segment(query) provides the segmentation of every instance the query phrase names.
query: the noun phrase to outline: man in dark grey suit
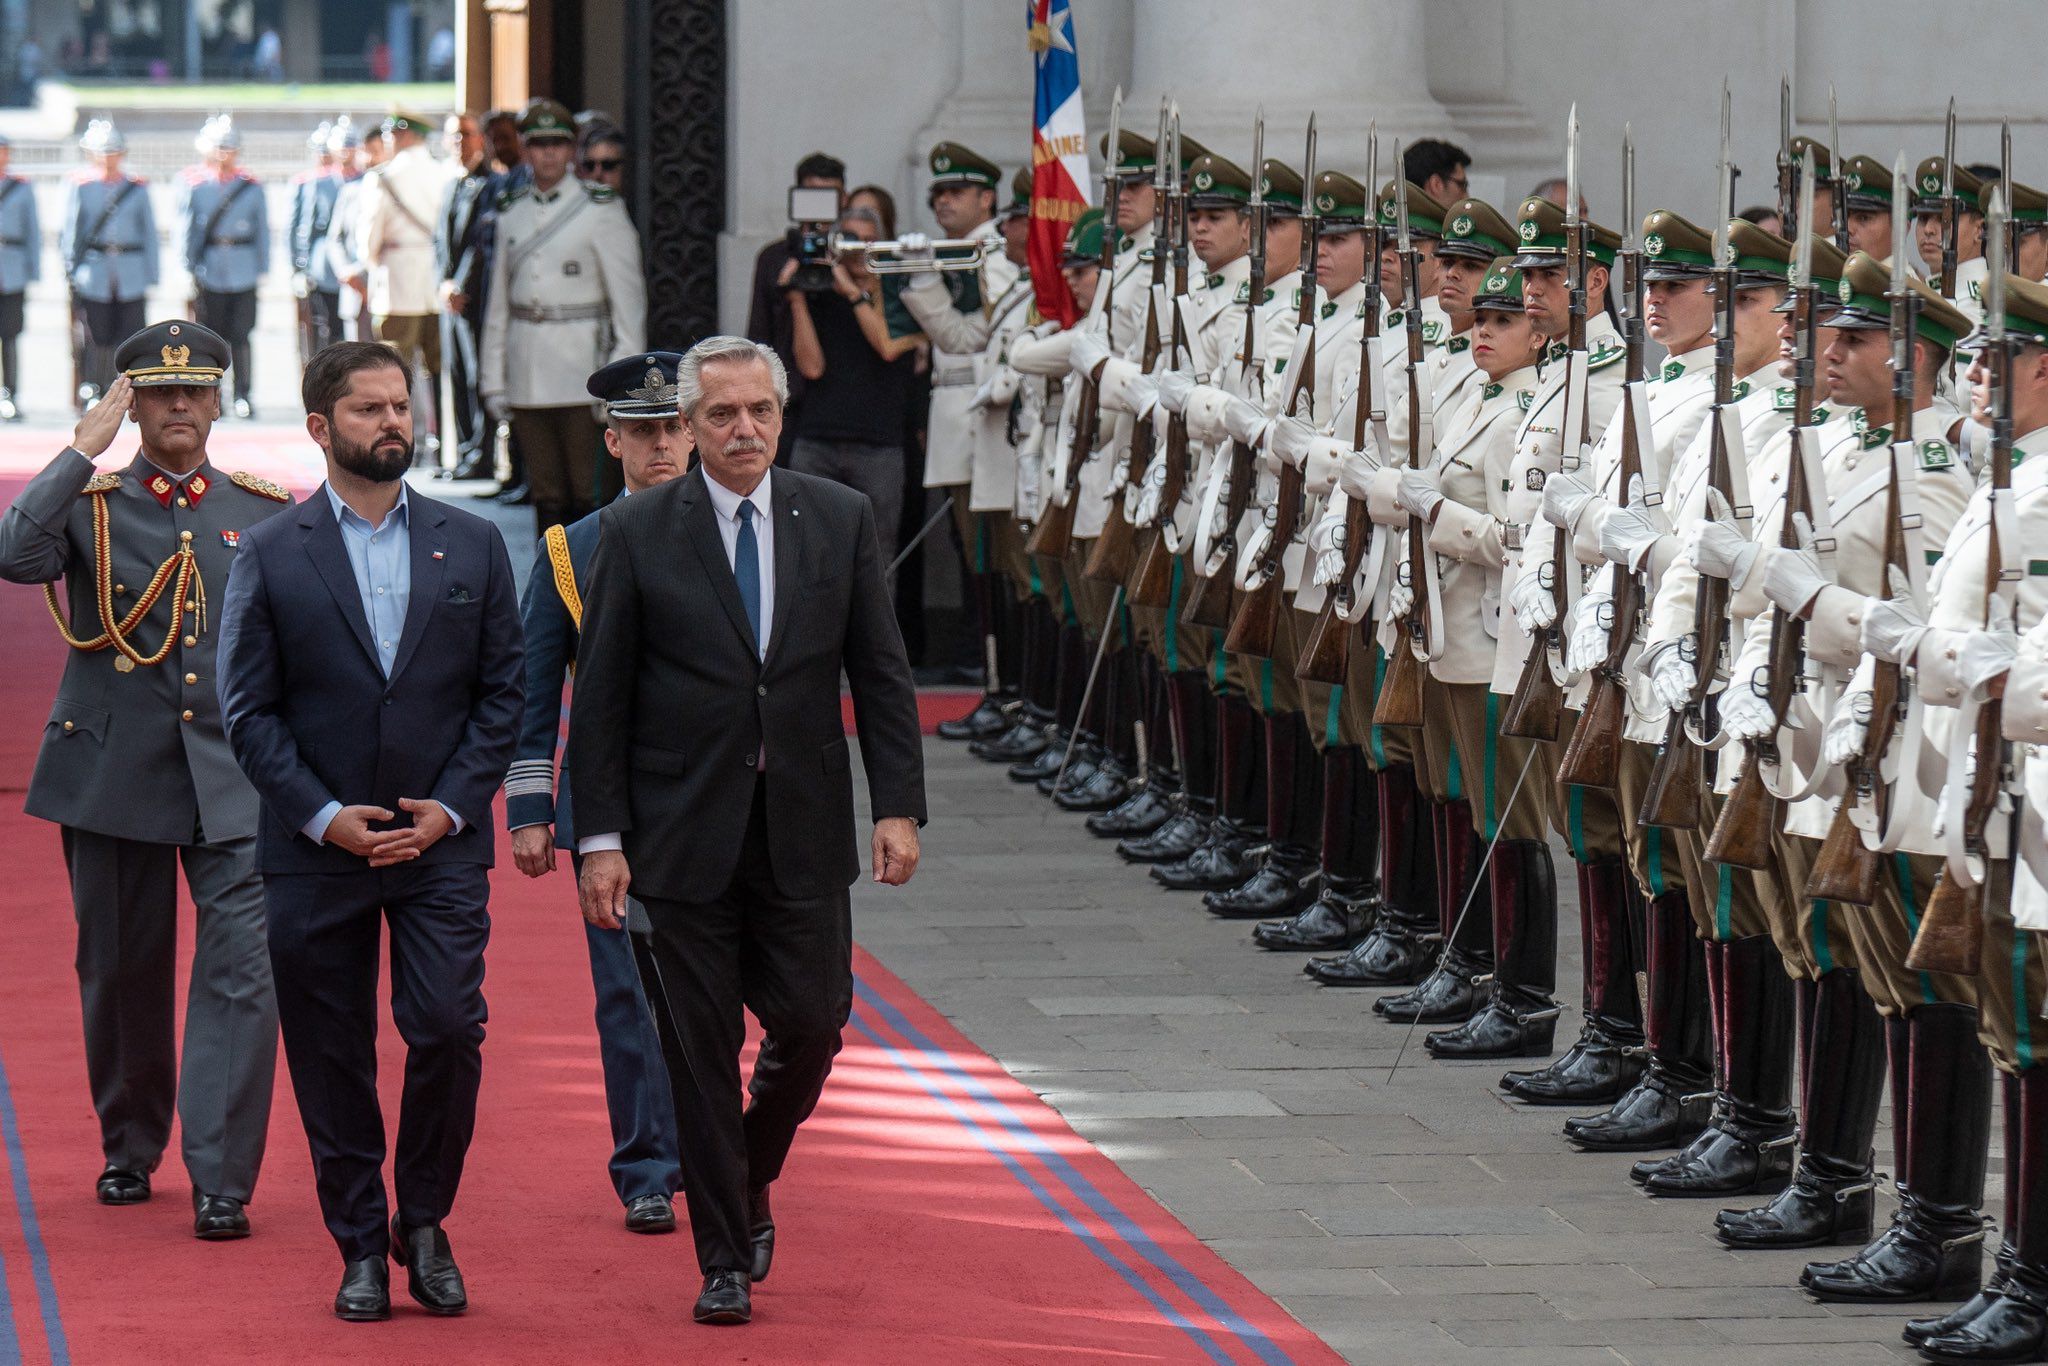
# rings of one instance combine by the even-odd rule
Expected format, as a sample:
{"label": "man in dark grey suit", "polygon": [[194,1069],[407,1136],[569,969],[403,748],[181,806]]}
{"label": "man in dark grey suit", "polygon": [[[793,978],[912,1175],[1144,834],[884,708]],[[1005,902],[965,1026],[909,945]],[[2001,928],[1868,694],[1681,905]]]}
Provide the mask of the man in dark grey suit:
{"label": "man in dark grey suit", "polygon": [[[381,343],[340,343],[317,354],[302,383],[310,433],[327,455],[328,483],[296,511],[246,536],[222,606],[220,696],[229,742],[264,803],[258,838],[280,1022],[326,1223],[347,1264],[334,1312],[349,1321],[388,1318],[387,1256],[407,1266],[411,1296],[435,1314],[462,1313],[467,1295],[441,1223],[451,1209],[474,1124],[485,1013],[482,985],[495,795],[511,756],[523,705],[523,661],[513,577],[503,539],[489,522],[409,492],[403,481],[412,447],[408,367]],[[393,1018],[408,1048],[396,1157],[396,1218],[386,1227],[385,1134],[375,1080],[379,933],[389,923]]]}
{"label": "man in dark grey suit", "polygon": [[[676,1098],[688,1209],[704,1283],[693,1314],[699,1323],[744,1323],[751,1317],[751,1284],[767,1275],[775,1236],[767,1194],[828,1076],[852,1002],[849,886],[859,874],[850,763],[839,703],[842,672],[851,688],[872,807],[871,868],[876,882],[903,884],[915,871],[925,806],[920,730],[913,686],[882,570],[872,506],[860,492],[772,466],[787,389],[781,362],[768,346],[717,336],[694,346],[677,367],[678,401],[701,459],[698,470],[606,508],[586,594],[567,756],[577,802],[581,900],[586,920],[616,929],[630,888],[647,909],[661,981],[689,1066]],[[739,1069],[745,1007],[765,1030],[743,1115]]]}
{"label": "man in dark grey suit", "polygon": [[[60,824],[74,900],[87,1067],[106,1165],[96,1184],[99,1201],[118,1206],[146,1201],[169,1135],[174,1104],[182,1120],[182,1152],[194,1193],[196,1235],[206,1239],[242,1238],[267,1134],[278,1033],[255,856],[257,797],[229,753],[214,692],[215,638],[200,606],[226,583],[241,537],[292,501],[284,490],[261,479],[218,471],[205,455],[229,344],[198,324],[177,320],[142,329],[113,350],[121,374],[79,423],[72,444],[31,481],[0,522],[0,577],[22,584],[66,585],[69,655],[27,793],[27,813]],[[179,864],[199,910],[180,1073],[174,1023]],[[142,452],[120,471],[94,472],[127,419],[140,427]],[[102,525],[110,549],[96,550]]]}

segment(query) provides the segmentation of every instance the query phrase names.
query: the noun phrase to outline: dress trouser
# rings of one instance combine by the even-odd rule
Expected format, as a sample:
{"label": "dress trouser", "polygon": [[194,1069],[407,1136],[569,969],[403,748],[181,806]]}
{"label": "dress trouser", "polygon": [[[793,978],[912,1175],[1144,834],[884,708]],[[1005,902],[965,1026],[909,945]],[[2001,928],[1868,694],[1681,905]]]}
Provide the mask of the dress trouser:
{"label": "dress trouser", "polygon": [[84,381],[103,393],[117,375],[114,363],[115,352],[122,342],[145,325],[146,299],[95,301],[75,297],[77,311],[83,315],[86,329],[86,349],[82,368]]}
{"label": "dress trouser", "polygon": [[[814,1109],[841,1043],[852,1000],[850,896],[844,887],[818,898],[789,899],[777,891],[766,834],[765,781],[757,779],[747,827],[731,883],[707,900],[690,902],[645,898],[661,983],[687,1059],[690,1083],[676,1095],[688,1213],[701,1270],[745,1270],[752,1264],[748,1195],[778,1179],[798,1128]],[[740,1053],[746,1037],[744,1011],[751,1011],[765,1031],[748,1088],[751,1103],[741,1107]]]}
{"label": "dress trouser", "polygon": [[450,381],[453,435],[458,465],[485,455],[491,425],[482,409],[479,396],[480,364],[478,347],[481,319],[480,309],[473,318],[470,313],[441,313],[439,320],[441,357]]}
{"label": "dress trouser", "polygon": [[556,407],[511,408],[512,432],[522,451],[537,527],[542,533],[549,525],[573,523],[597,506],[597,465],[603,451],[602,429],[588,402]]}
{"label": "dress trouser", "polygon": [[252,288],[244,291],[224,292],[201,290],[197,296],[196,321],[216,332],[229,343],[231,380],[234,396],[237,400],[248,400],[253,388],[250,338],[256,324],[257,292]]}
{"label": "dress trouser", "polygon": [[19,355],[18,342],[24,323],[24,293],[18,292],[0,293],[0,387],[18,400],[20,395]]}
{"label": "dress trouser", "polygon": [[[256,871],[254,837],[213,845],[144,843],[64,827],[62,833],[78,928],[76,965],[82,999],[88,1079],[108,1164],[127,1170],[154,1171],[167,1144],[174,1103],[182,1124],[182,1155],[193,1185],[204,1193],[251,1199],[267,1138],[277,1041],[276,1008],[264,931],[264,894]],[[186,1009],[182,1070],[175,1043],[175,976],[178,911],[176,877],[181,862],[197,908],[197,931]]]}
{"label": "dress trouser", "polygon": [[407,1051],[394,1163],[397,1216],[408,1228],[440,1223],[452,1209],[474,1127],[487,1010],[482,990],[489,926],[487,869],[476,863],[416,863],[337,874],[265,875],[270,950],[287,1059],[312,1155],[317,1190],[327,1227],[348,1262],[388,1254],[390,1243],[384,1182],[385,1128],[377,1091],[378,955],[384,926],[390,926],[391,1014]]}
{"label": "dress trouser", "polygon": [[339,291],[309,289],[307,300],[311,321],[312,340],[315,352],[344,339],[340,307]]}

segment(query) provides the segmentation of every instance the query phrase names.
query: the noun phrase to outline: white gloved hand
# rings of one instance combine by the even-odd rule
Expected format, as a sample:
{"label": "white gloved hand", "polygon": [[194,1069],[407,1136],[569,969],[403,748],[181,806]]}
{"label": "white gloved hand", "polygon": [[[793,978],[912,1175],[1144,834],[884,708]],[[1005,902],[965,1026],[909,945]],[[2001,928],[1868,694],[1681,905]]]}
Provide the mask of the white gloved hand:
{"label": "white gloved hand", "polygon": [[1147,527],[1154,525],[1158,520],[1166,473],[1164,464],[1148,467],[1140,489],[1133,521],[1136,526]]}
{"label": "white gloved hand", "polygon": [[1822,741],[1824,761],[1832,767],[1840,767],[1855,761],[1862,753],[1866,742],[1874,705],[1873,695],[1868,689],[1860,689],[1841,697],[1824,726]]}
{"label": "white gloved hand", "polygon": [[1628,505],[1612,512],[1602,526],[1599,543],[1602,554],[1608,559],[1632,572],[1641,569],[1643,559],[1663,534],[1646,503],[1643,482],[1639,476],[1630,480]]}
{"label": "white gloved hand", "polygon": [[1567,670],[1573,674],[1584,673],[1600,665],[1607,658],[1612,626],[1614,605],[1611,594],[1599,592],[1585,594],[1575,607],[1566,652]]}
{"label": "white gloved hand", "polygon": [[1435,473],[1404,468],[1400,473],[1395,496],[1400,506],[1426,525],[1439,506],[1445,501]]}
{"label": "white gloved hand", "polygon": [[1130,410],[1136,419],[1141,421],[1153,415],[1158,400],[1158,384],[1155,377],[1142,373],[1131,376],[1125,383],[1125,390]]}
{"label": "white gloved hand", "polygon": [[1795,615],[1803,614],[1823,589],[1832,585],[1832,581],[1822,569],[1817,555],[1812,548],[1813,534],[1810,522],[1803,513],[1794,513],[1794,524],[1799,542],[1798,548],[1774,547],[1763,560],[1763,593],[1777,608]]}
{"label": "white gloved hand", "polygon": [[1592,486],[1578,476],[1561,472],[1549,475],[1544,484],[1542,505],[1545,519],[1568,532],[1574,530],[1579,519],[1597,495]]}
{"label": "white gloved hand", "polygon": [[1248,447],[1257,447],[1269,423],[1269,418],[1261,407],[1241,397],[1233,395],[1226,400],[1222,414],[1223,427],[1232,439]]}
{"label": "white gloved hand", "polygon": [[933,267],[935,252],[932,241],[926,233],[912,231],[901,234],[897,241],[897,255],[903,261],[917,267],[928,269]]}
{"label": "white gloved hand", "polygon": [[486,393],[481,395],[481,401],[487,415],[495,422],[504,422],[509,420],[510,407],[503,393]]}
{"label": "white gloved hand", "polygon": [[1275,474],[1280,463],[1299,469],[1303,467],[1316,433],[1309,423],[1297,417],[1288,416],[1273,420],[1266,433],[1265,448],[1273,459]]}
{"label": "white gloved hand", "polygon": [[1397,567],[1395,576],[1389,590],[1389,613],[1395,617],[1407,617],[1415,604],[1415,593],[1410,581],[1410,564],[1404,559]]}
{"label": "white gloved hand", "polygon": [[1091,326],[1084,326],[1076,331],[1069,350],[1069,365],[1072,373],[1085,379],[1093,375],[1099,366],[1111,356],[1110,350],[1096,329]]}
{"label": "white gloved hand", "polygon": [[1865,599],[1861,643],[1864,650],[1879,659],[1898,664],[1910,664],[1929,626],[1925,615],[1911,600],[1904,574],[1895,566],[1889,568],[1891,597]]}
{"label": "white gloved hand", "polygon": [[1182,370],[1168,369],[1157,375],[1158,402],[1166,411],[1174,413],[1184,413],[1187,400],[1197,385],[1192,375]]}
{"label": "white gloved hand", "polygon": [[1642,665],[1649,679],[1653,692],[1669,711],[1682,710],[1689,702],[1697,680],[1695,667],[1686,657],[1685,643],[1695,639],[1689,634],[1682,640],[1664,641],[1656,645],[1643,657]]}
{"label": "white gloved hand", "polygon": [[1551,582],[1554,565],[1547,559],[1535,566],[1534,572],[1525,572],[1516,579],[1510,595],[1510,605],[1516,621],[1525,633],[1533,636],[1553,625],[1558,617],[1558,603]]}
{"label": "white gloved hand", "polygon": [[1707,492],[1709,519],[1698,526],[1688,539],[1687,557],[1702,575],[1725,580],[1738,590],[1746,583],[1761,546],[1743,533],[1736,524],[1729,501],[1716,489],[1709,488]]}
{"label": "white gloved hand", "polygon": [[1968,633],[1958,647],[1957,667],[1960,677],[1973,694],[1981,694],[1987,684],[2006,675],[2012,667],[2017,655],[2018,637],[2010,618],[2002,604],[1994,600],[1991,623],[1986,630]]}
{"label": "white gloved hand", "polygon": [[990,377],[978,385],[969,406],[971,411],[983,411],[995,403],[995,389],[1000,377],[999,373]]}
{"label": "white gloved hand", "polygon": [[1343,455],[1338,464],[1336,479],[1337,486],[1352,500],[1368,499],[1371,479],[1381,466],[1377,458],[1368,451],[1352,451]]}
{"label": "white gloved hand", "polygon": [[1761,739],[1775,730],[1775,718],[1767,698],[1763,694],[1769,685],[1769,668],[1765,665],[1756,668],[1748,681],[1731,684],[1721,695],[1719,707],[1720,726],[1733,740],[1746,741]]}

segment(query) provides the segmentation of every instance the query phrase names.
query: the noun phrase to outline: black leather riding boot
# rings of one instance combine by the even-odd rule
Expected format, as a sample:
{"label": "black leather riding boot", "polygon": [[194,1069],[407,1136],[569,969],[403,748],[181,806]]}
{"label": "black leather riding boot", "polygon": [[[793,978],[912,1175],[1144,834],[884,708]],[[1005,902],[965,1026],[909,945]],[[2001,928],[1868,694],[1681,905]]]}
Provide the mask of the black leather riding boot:
{"label": "black leather riding boot", "polygon": [[1008,730],[1009,723],[1004,704],[1013,698],[1003,692],[1003,680],[990,670],[997,667],[996,652],[987,650],[987,643],[996,630],[999,609],[996,599],[1007,594],[1007,588],[998,575],[983,572],[968,574],[969,586],[984,647],[984,693],[974,709],[965,716],[940,723],[934,730],[940,738],[958,741],[992,738]]}
{"label": "black leather riding boot", "polygon": [[1584,1016],[1580,1036],[1561,1058],[1539,1071],[1510,1071],[1501,1078],[1501,1089],[1530,1105],[1582,1105],[1615,1100],[1639,1080],[1645,1065],[1641,1012],[1636,979],[1644,921],[1644,905],[1625,864],[1619,861],[1572,864],[1578,881],[1583,957],[1582,977]]}
{"label": "black leather riding boot", "polygon": [[1345,955],[1310,960],[1303,970],[1323,985],[1374,987],[1415,984],[1428,972],[1436,955],[1436,877],[1432,842],[1427,827],[1428,807],[1417,786],[1412,766],[1398,765],[1381,770],[1374,788],[1378,807],[1377,844],[1381,904],[1371,932]]}
{"label": "black leather riding boot", "polygon": [[1078,624],[1069,622],[1058,625],[1053,641],[1054,665],[1054,724],[1045,731],[1048,745],[1029,758],[1013,764],[1007,772],[1009,779],[1022,783],[1036,783],[1057,775],[1066,755],[1067,744],[1079,722],[1086,673],[1091,657],[1086,638]]}
{"label": "black leather riding boot", "polygon": [[[1901,1329],[1902,1340],[1917,1347],[1930,1338],[1947,1335],[1973,1322],[2003,1296],[2019,1254],[2017,1241],[2021,1230],[2023,1185],[2020,1175],[2025,1163],[2024,1089],[2020,1075],[1998,1072],[2004,1119],[2002,1130],[2005,1178],[2002,1221],[2003,1239],[1994,1256],[1993,1273],[1976,1295],[1946,1314],[1908,1321]],[[1903,1097],[1895,1102],[1895,1114],[1905,1114]],[[1907,1127],[1903,1123],[1893,1126],[1900,1131]],[[1904,1017],[1887,1023],[1905,1023]]]}
{"label": "black leather riding boot", "polygon": [[1153,866],[1151,876],[1169,889],[1209,891],[1235,887],[1250,871],[1248,852],[1265,840],[1266,787],[1263,720],[1247,700],[1232,695],[1218,698],[1220,795],[1217,815],[1201,845],[1180,861]]}
{"label": "black leather riding boot", "polygon": [[1106,652],[1096,686],[1101,705],[1095,709],[1104,757],[1098,761],[1094,772],[1078,780],[1071,775],[1061,791],[1052,793],[1055,804],[1066,811],[1107,812],[1124,802],[1139,771],[1138,735],[1139,720],[1137,651],[1127,646]]}
{"label": "black leather riding boot", "polygon": [[1739,1248],[1775,1248],[1866,1243],[1872,1233],[1873,1137],[1885,1083],[1886,1048],[1882,1021],[1854,970],[1837,968],[1806,986],[1813,1004],[1802,1047],[1801,1155],[1792,1183],[1769,1205],[1750,1211],[1723,1210],[1716,1218],[1716,1235],[1724,1245]]}
{"label": "black leather riding boot", "polygon": [[1377,848],[1378,806],[1365,792],[1376,780],[1358,746],[1337,745],[1322,751],[1323,784],[1318,896],[1290,920],[1261,923],[1253,929],[1253,942],[1268,950],[1329,950],[1346,948],[1362,940],[1372,921],[1373,859]]}
{"label": "black leather riding boot", "polygon": [[1133,726],[1135,780],[1123,801],[1110,810],[1090,815],[1085,823],[1089,832],[1104,838],[1139,838],[1156,830],[1176,814],[1181,787],[1175,760],[1176,751],[1170,708],[1170,690],[1155,658],[1147,652],[1135,652],[1140,722]]}
{"label": "black leather riding boot", "polygon": [[1649,901],[1646,913],[1647,1014],[1645,1020],[1647,1064],[1639,1081],[1604,1113],[1567,1120],[1563,1131],[1568,1140],[1585,1149],[1604,1151],[1644,1151],[1685,1145],[1703,1130],[1709,1116],[1711,997],[1706,971],[1706,945],[1697,938],[1684,891],[1675,891]]}
{"label": "black leather riding boot", "polygon": [[1494,843],[1489,882],[1492,946],[1495,964],[1489,999],[1480,1011],[1458,1028],[1427,1035],[1424,1046],[1435,1056],[1449,1058],[1541,1057],[1549,1052],[1559,1008],[1555,1001],[1557,907],[1553,865],[1548,844],[1539,840],[1501,840]]}
{"label": "black leather riding boot", "polygon": [[1246,877],[1238,886],[1209,893],[1204,899],[1205,907],[1222,918],[1259,919],[1292,913],[1312,899],[1322,800],[1321,759],[1314,749],[1304,714],[1297,711],[1265,717],[1267,748],[1267,845]]}
{"label": "black leather riding boot", "polygon": [[1120,856],[1133,863],[1171,863],[1188,857],[1203,841],[1215,816],[1218,778],[1216,744],[1220,706],[1201,673],[1182,671],[1163,678],[1169,725],[1180,768],[1180,789],[1168,800],[1171,810],[1166,821],[1146,835],[1123,839],[1116,848]]}
{"label": "black leather riding boot", "polygon": [[1462,800],[1431,804],[1439,875],[1437,904],[1439,930],[1444,947],[1430,975],[1409,992],[1375,999],[1373,1010],[1394,1022],[1461,1023],[1477,1013],[1486,1000],[1486,978],[1490,975],[1493,957],[1488,894],[1484,883],[1491,873],[1481,867],[1485,847],[1472,826],[1469,802]]}

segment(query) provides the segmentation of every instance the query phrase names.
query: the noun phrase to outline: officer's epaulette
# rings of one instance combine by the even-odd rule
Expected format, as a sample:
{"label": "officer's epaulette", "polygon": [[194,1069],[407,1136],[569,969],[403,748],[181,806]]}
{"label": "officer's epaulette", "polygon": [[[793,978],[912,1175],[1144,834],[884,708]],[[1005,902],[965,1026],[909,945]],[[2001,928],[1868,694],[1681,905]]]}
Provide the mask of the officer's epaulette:
{"label": "officer's epaulette", "polygon": [[617,192],[610,187],[590,180],[583,180],[579,182],[592,202],[602,203],[614,200],[618,197]]}
{"label": "officer's epaulette", "polygon": [[98,494],[111,492],[119,488],[121,482],[120,475],[115,472],[101,472],[93,475],[87,482],[81,492],[88,494]]}
{"label": "officer's epaulette", "polygon": [[1247,280],[1240,283],[1233,302],[1238,303],[1248,303],[1250,298],[1250,282]]}
{"label": "officer's epaulette", "polygon": [[1797,395],[1795,388],[1789,384],[1776,387],[1773,391],[1773,409],[1779,411],[1791,411],[1795,408]]}
{"label": "officer's epaulette", "polygon": [[1737,381],[1731,391],[1731,398],[1736,401],[1744,400],[1749,394],[1752,389],[1748,380]]}
{"label": "officer's epaulette", "polygon": [[1439,343],[1442,337],[1444,324],[1440,319],[1426,319],[1422,325],[1423,338],[1426,344],[1435,345]]}
{"label": "officer's epaulette", "polygon": [[1921,443],[1919,463],[1922,469],[1931,471],[1951,468],[1953,464],[1953,456],[1950,448],[1945,442],[1937,440],[1928,440]]}
{"label": "officer's epaulette", "polygon": [[495,203],[496,210],[502,211],[530,193],[530,186],[522,185],[497,195]]}
{"label": "officer's epaulette", "polygon": [[283,503],[290,503],[293,497],[284,487],[268,480],[243,472],[230,472],[229,479],[233,484],[258,495]]}
{"label": "officer's epaulette", "polygon": [[1592,348],[1588,354],[1587,364],[1589,372],[1602,369],[1626,357],[1626,348],[1611,338],[1603,337]]}

